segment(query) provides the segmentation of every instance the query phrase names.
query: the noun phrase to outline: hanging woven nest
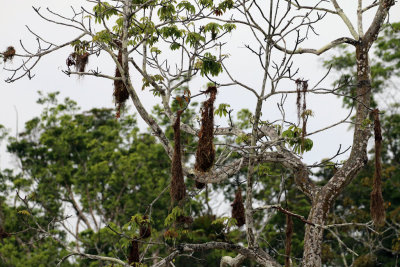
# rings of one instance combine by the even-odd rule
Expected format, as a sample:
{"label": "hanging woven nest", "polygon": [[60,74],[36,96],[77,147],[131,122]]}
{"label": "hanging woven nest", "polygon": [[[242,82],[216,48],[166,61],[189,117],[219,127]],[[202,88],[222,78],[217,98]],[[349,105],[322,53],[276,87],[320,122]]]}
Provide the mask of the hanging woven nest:
{"label": "hanging woven nest", "polygon": [[12,61],[15,55],[16,51],[14,47],[13,46],[9,46],[9,48],[8,46],[5,52],[3,52],[3,58],[4,62],[11,61]]}
{"label": "hanging woven nest", "polygon": [[240,227],[244,225],[245,223],[245,211],[243,203],[243,200],[241,192],[241,188],[239,187],[236,192],[234,202],[231,204],[232,208],[232,218],[236,219],[237,223],[237,226]]}
{"label": "hanging woven nest", "polygon": [[174,134],[174,150],[172,159],[171,174],[171,179],[170,194],[172,200],[178,202],[185,198],[186,194],[186,185],[185,187],[183,172],[181,158],[180,130],[180,118],[183,111],[181,110],[177,112],[177,117],[175,122],[173,126]]}
{"label": "hanging woven nest", "polygon": [[89,60],[89,53],[87,52],[82,53],[72,52],[68,57],[66,61],[66,65],[69,67],[74,66],[76,72],[85,72],[85,70]]}
{"label": "hanging woven nest", "polygon": [[151,235],[151,226],[149,221],[147,215],[145,215],[143,216],[143,220],[140,224],[140,232],[139,234],[140,238],[144,238],[142,239],[149,238]]}
{"label": "hanging woven nest", "polygon": [[[214,103],[216,98],[217,90],[216,86],[209,86],[205,93],[209,95],[209,99],[204,102],[202,109],[201,127],[198,135],[199,137],[198,145],[196,153],[195,170],[201,172],[205,172],[209,171],[212,167],[215,159],[215,150],[213,142],[214,132]],[[204,183],[198,182],[196,180],[196,188],[202,189],[205,185]]]}
{"label": "hanging woven nest", "polygon": [[370,197],[370,209],[371,217],[373,221],[375,226],[383,226],[385,223],[385,217],[384,200],[382,194],[382,171],[381,156],[382,138],[381,127],[379,117],[379,110],[375,109],[372,113],[374,120],[374,125],[375,147],[375,171],[373,181],[373,188]]}
{"label": "hanging woven nest", "polygon": [[132,240],[130,245],[128,249],[128,261],[129,265],[134,265],[135,263],[139,263],[140,261],[139,249],[139,245],[137,240]]}
{"label": "hanging woven nest", "polygon": [[[121,109],[124,105],[127,99],[129,99],[129,93],[124,83],[121,79],[117,79],[119,80],[114,80],[114,90],[113,94],[117,110],[117,116],[115,117],[119,118],[120,116]],[[122,78],[121,73],[117,65],[116,67],[115,74],[115,78]],[[118,56],[118,61],[121,66],[122,66],[122,49],[119,49]],[[128,66],[125,66],[124,70],[126,74],[129,70]]]}

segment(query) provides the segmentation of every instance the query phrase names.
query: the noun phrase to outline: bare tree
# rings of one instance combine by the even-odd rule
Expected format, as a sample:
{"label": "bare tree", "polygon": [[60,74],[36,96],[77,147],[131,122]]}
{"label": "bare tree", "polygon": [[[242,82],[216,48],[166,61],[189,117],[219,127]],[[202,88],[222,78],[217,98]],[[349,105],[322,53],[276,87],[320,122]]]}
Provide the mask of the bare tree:
{"label": "bare tree", "polygon": [[[161,1],[134,1],[126,0],[106,2],[99,0],[86,0],[95,7],[93,11],[82,8],[78,10],[73,9],[73,15],[69,17],[49,10],[33,9],[45,21],[76,29],[79,33],[76,38],[64,44],[56,45],[37,35],[38,47],[37,52],[30,52],[22,45],[22,52],[18,48],[14,56],[22,60],[18,68],[8,69],[11,73],[8,82],[13,82],[26,76],[31,79],[34,67],[43,56],[70,45],[76,48],[67,61],[68,68],[64,71],[66,75],[92,76],[114,80],[114,94],[118,112],[125,100],[129,97],[137,111],[151,129],[171,159],[174,155],[174,150],[162,129],[143,104],[137,93],[140,87],[132,77],[138,73],[143,81],[143,87],[150,87],[156,97],[161,97],[163,111],[174,125],[177,118],[171,107],[173,101],[177,101],[182,109],[194,98],[203,94],[212,94],[209,88],[237,87],[251,93],[254,99],[250,133],[230,123],[227,127],[212,127],[213,136],[232,136],[241,141],[239,145],[234,142],[223,144],[225,152],[210,162],[215,164],[206,169],[182,166],[184,176],[201,184],[219,183],[232,177],[246,167],[245,217],[247,246],[222,242],[212,242],[201,244],[182,244],[167,257],[153,266],[163,266],[180,254],[201,250],[223,249],[237,252],[236,258],[226,257],[221,258],[221,266],[239,266],[244,259],[249,258],[263,266],[279,266],[276,260],[259,247],[259,237],[266,224],[265,220],[255,221],[253,213],[273,209],[298,218],[305,223],[306,231],[302,264],[306,266],[321,266],[321,248],[324,230],[335,227],[327,224],[327,216],[334,201],[367,161],[367,145],[372,129],[369,123],[371,88],[370,68],[368,54],[388,16],[390,8],[395,4],[394,0],[371,1],[367,6],[363,6],[367,1],[358,1],[357,26],[353,25],[336,0],[313,1],[311,6],[303,5],[302,1],[284,1],[226,0],[216,3],[210,0],[181,1],[177,2]],[[337,88],[327,89],[319,87],[320,81],[313,85],[298,76],[293,61],[296,54],[312,54],[319,55],[341,44],[355,47],[357,63],[357,90],[353,140],[350,156],[325,185],[319,186],[310,178],[310,168],[322,165],[308,166],[302,161],[301,154],[311,149],[312,143],[308,137],[336,126],[346,121],[349,117],[339,119],[337,123],[312,132],[306,132],[307,120],[311,113],[307,108],[305,99],[307,94],[337,94]],[[253,202],[257,166],[263,163],[278,163],[291,170],[297,187],[310,199],[312,207],[307,219],[271,203],[256,207]],[[227,63],[226,36],[236,28],[239,33],[251,33],[252,39],[246,47],[251,54],[258,59],[259,65],[254,67],[263,75],[258,86],[250,85],[234,75]],[[300,48],[301,42],[316,32],[315,27],[327,14],[334,15],[345,24],[352,37],[339,37],[320,48]],[[116,74],[104,74],[97,69],[85,70],[88,57],[103,53],[112,58],[116,66]],[[263,121],[262,112],[265,101],[276,95],[282,95],[280,106],[281,117],[272,122]],[[197,77],[212,83],[205,92],[177,94],[179,89]],[[297,95],[298,122],[288,122],[285,114],[284,100],[287,94]],[[186,124],[181,122],[178,129],[202,138],[204,134],[195,122]],[[375,15],[367,27],[363,23],[363,13],[375,9]],[[111,260],[103,257],[72,251],[73,254],[101,260]],[[282,83],[293,85],[293,90],[283,89]],[[233,152],[241,156],[234,159],[230,157]],[[110,259],[115,263],[124,264],[119,259]],[[5,60],[9,58],[8,51],[2,54]],[[336,234],[341,246],[345,245]],[[165,55],[169,50],[173,55]],[[344,152],[340,150],[334,157]]]}

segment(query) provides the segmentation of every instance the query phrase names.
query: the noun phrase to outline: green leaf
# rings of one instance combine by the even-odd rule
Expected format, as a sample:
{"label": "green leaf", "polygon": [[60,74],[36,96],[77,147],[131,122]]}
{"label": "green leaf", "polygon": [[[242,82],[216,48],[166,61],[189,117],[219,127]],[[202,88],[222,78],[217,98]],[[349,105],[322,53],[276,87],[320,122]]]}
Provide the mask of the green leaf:
{"label": "green leaf", "polygon": [[176,39],[179,38],[183,37],[184,32],[185,32],[184,30],[180,30],[176,25],[170,25],[168,26],[162,27],[159,31],[161,35],[165,38],[167,38],[172,37]]}
{"label": "green leaf", "polygon": [[166,226],[172,225],[172,223],[176,221],[177,217],[184,215],[184,211],[179,207],[175,207],[171,212],[166,218],[164,224]]}
{"label": "green leaf", "polygon": [[236,25],[234,24],[229,23],[225,24],[222,26],[225,31],[228,32],[232,32],[235,28],[236,30]]}
{"label": "green leaf", "polygon": [[210,53],[208,52],[206,53],[205,53],[202,59],[202,65],[200,71],[200,73],[202,76],[210,74],[213,76],[218,76],[223,70],[222,68],[222,64],[215,59],[217,58]]}
{"label": "green leaf", "polygon": [[161,50],[160,50],[156,47],[151,47],[150,52],[153,53],[157,54],[161,54]]}
{"label": "green leaf", "polygon": [[118,15],[118,13],[116,9],[108,3],[106,2],[101,2],[93,7],[94,14],[96,23],[102,23],[102,20],[105,19],[107,20],[111,18],[111,16],[116,15]]}
{"label": "green leaf", "polygon": [[201,42],[204,42],[206,38],[198,33],[194,32],[189,32],[186,37],[186,44],[189,43],[190,47],[194,47]]}
{"label": "green leaf", "polygon": [[170,4],[166,4],[159,8],[157,12],[157,13],[161,21],[172,20],[176,14],[176,11],[174,5]]}
{"label": "green leaf", "polygon": [[228,113],[228,112],[227,108],[231,106],[228,104],[221,103],[218,108],[214,111],[214,115],[215,114],[221,117],[223,116],[225,117]]}
{"label": "green leaf", "polygon": [[180,48],[182,46],[178,43],[175,42],[171,44],[170,47],[171,50],[176,50]]}
{"label": "green leaf", "polygon": [[180,2],[177,6],[179,9],[183,8],[187,10],[190,14],[194,14],[196,11],[195,6],[190,3],[191,2],[185,1]]}

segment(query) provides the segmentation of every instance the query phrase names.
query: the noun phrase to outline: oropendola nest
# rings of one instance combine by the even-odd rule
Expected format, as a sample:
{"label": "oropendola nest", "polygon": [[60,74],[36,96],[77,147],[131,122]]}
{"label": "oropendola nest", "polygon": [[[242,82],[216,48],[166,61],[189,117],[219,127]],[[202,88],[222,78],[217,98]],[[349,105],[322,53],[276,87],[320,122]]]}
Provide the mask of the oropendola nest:
{"label": "oropendola nest", "polygon": [[85,72],[85,69],[88,63],[89,58],[89,54],[88,52],[80,53],[74,52],[70,54],[66,61],[66,65],[69,67],[71,66],[75,66],[75,70],[78,72]]}
{"label": "oropendola nest", "polygon": [[188,228],[193,222],[193,218],[190,216],[185,216],[181,215],[176,218],[176,223],[184,228]]}
{"label": "oropendola nest", "polygon": [[4,62],[7,62],[8,60],[12,61],[12,60],[15,55],[16,51],[14,47],[13,46],[9,46],[6,50],[7,51],[3,52],[3,58]]}
{"label": "oropendola nest", "polygon": [[0,225],[0,240],[5,239],[3,238],[7,238],[11,236],[11,234],[7,233]]}
{"label": "oropendola nest", "polygon": [[286,256],[285,261],[285,267],[290,267],[290,260],[291,248],[293,232],[293,221],[291,216],[287,214],[286,215],[286,219],[285,244],[285,252]]}
{"label": "oropendola nest", "polygon": [[[129,93],[123,81],[121,80],[114,80],[114,90],[113,94],[116,106],[117,106],[117,113],[116,117],[119,118],[121,109],[123,106],[126,100],[129,99]],[[118,61],[121,66],[122,66],[122,49],[120,49],[118,53]],[[116,65],[115,78],[120,78],[121,74],[118,68]],[[124,70],[126,74],[129,71],[128,66],[125,66]]]}
{"label": "oropendola nest", "polygon": [[[298,119],[300,120],[302,114],[306,109],[306,96],[305,98],[308,88],[308,81],[306,80],[298,79],[295,81],[296,85],[297,97],[296,102]],[[302,101],[303,99],[303,103],[301,103]]]}
{"label": "oropendola nest", "polygon": [[[299,122],[300,122],[300,118],[302,118],[302,127],[301,146],[304,147],[304,140],[307,133],[306,126],[307,128],[307,117],[305,113],[306,109],[307,109],[306,100],[306,95],[308,88],[308,81],[299,79],[295,80],[296,85],[297,97],[296,102],[298,117]],[[301,103],[302,100],[302,105]]]}
{"label": "oropendola nest", "polygon": [[233,203],[231,204],[232,208],[232,218],[236,219],[237,223],[237,226],[240,227],[244,225],[245,223],[245,211],[243,203],[243,200],[240,187],[239,187],[236,192],[235,198]]}
{"label": "oropendola nest", "polygon": [[144,239],[150,237],[151,235],[151,226],[149,220],[148,222],[148,218],[145,214],[143,217],[143,221],[140,224],[140,231],[139,236]]}
{"label": "oropendola nest", "polygon": [[[216,98],[217,90],[216,86],[209,86],[205,93],[210,95],[209,99],[203,103],[202,112],[201,127],[199,133],[199,138],[198,145],[196,153],[195,170],[202,172],[207,172],[213,165],[215,158],[215,149],[213,144],[214,126],[214,103]],[[206,185],[204,183],[196,182],[196,187],[200,189]]]}
{"label": "oropendola nest", "polygon": [[203,189],[204,188],[206,184],[201,182],[195,181],[195,187],[198,189]]}
{"label": "oropendola nest", "polygon": [[180,128],[180,118],[183,111],[179,110],[177,113],[177,117],[175,122],[173,126],[174,134],[174,148],[172,160],[171,173],[171,180],[170,193],[172,200],[178,202],[185,198],[186,194],[186,187],[184,181],[181,159]]}
{"label": "oropendola nest", "polygon": [[129,265],[133,265],[135,263],[139,263],[140,261],[139,249],[139,245],[137,240],[132,240],[128,250],[128,261]]}
{"label": "oropendola nest", "polygon": [[382,175],[381,154],[382,138],[381,127],[379,117],[379,111],[380,110],[376,109],[371,112],[374,118],[374,125],[375,147],[375,170],[373,184],[373,188],[370,197],[370,209],[371,217],[373,221],[375,226],[383,226],[385,222],[385,217],[384,200],[382,194]]}
{"label": "oropendola nest", "polygon": [[179,236],[178,232],[173,229],[169,229],[165,231],[163,235],[165,237],[163,238],[170,239],[174,239],[178,237]]}

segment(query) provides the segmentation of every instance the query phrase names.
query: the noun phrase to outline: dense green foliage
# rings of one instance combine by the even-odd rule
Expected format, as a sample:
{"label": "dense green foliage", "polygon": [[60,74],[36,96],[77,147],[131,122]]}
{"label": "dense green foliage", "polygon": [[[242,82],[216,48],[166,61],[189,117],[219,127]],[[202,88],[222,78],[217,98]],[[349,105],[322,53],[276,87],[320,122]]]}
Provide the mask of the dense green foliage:
{"label": "dense green foliage", "polygon": [[[133,116],[125,116],[117,121],[113,109],[93,109],[89,111],[81,112],[75,102],[66,98],[62,104],[57,102],[57,93],[39,97],[38,103],[43,104],[43,112],[40,117],[34,118],[26,123],[24,132],[17,138],[9,138],[7,148],[15,157],[20,167],[17,171],[3,170],[1,180],[2,225],[6,233],[12,233],[11,237],[5,235],[0,244],[0,266],[15,266],[54,266],[68,253],[61,243],[80,248],[84,253],[116,257],[126,260],[130,238],[137,238],[139,234],[139,225],[136,220],[144,214],[150,217],[153,238],[166,243],[164,248],[149,248],[155,255],[166,256],[169,246],[174,246],[179,242],[202,242],[216,240],[225,240],[236,241],[239,233],[224,226],[224,221],[212,223],[217,218],[202,207],[201,203],[208,200],[203,193],[186,204],[191,213],[187,214],[182,210],[171,209],[168,188],[170,162],[163,149],[150,134],[140,133]],[[211,266],[217,266],[223,251],[198,253],[209,261]],[[73,263],[81,266],[99,266],[97,261],[79,258]],[[80,228],[68,227],[72,224],[63,219],[70,216],[80,221]],[[196,217],[192,223],[176,223],[183,215],[189,218]],[[189,135],[182,135],[189,149],[194,138]],[[5,198],[14,195],[15,189],[24,201],[16,196],[15,202]],[[40,227],[55,234],[53,238],[40,231]],[[184,121],[193,115],[193,110],[188,110],[183,118]],[[165,116],[159,115],[160,125],[167,125]],[[185,267],[186,259],[181,258],[176,261]],[[169,127],[166,134],[172,139],[172,131]],[[72,265],[68,261],[64,261],[63,266]],[[205,266],[203,260],[196,266]]]}
{"label": "dense green foliage", "polygon": [[[27,122],[24,133],[20,134],[18,139],[10,138],[8,150],[15,155],[21,167],[19,172],[13,173],[8,170],[3,173],[3,195],[13,195],[9,192],[18,190],[22,196],[26,194],[28,203],[34,214],[38,214],[41,220],[40,225],[46,225],[55,220],[62,220],[67,216],[77,214],[84,226],[78,231],[80,240],[86,252],[112,256],[116,253],[124,258],[126,249],[121,248],[115,250],[120,238],[105,227],[107,223],[119,230],[127,225],[134,214],[145,213],[149,205],[162,191],[168,184],[169,160],[161,146],[157,144],[151,135],[139,133],[134,117],[127,116],[119,121],[115,119],[113,109],[95,109],[85,112],[80,112],[74,101],[67,99],[61,104],[57,104],[56,93],[48,96],[43,96],[37,101],[45,106],[42,115]],[[169,202],[168,194],[163,194],[152,208],[152,223],[156,230],[161,228],[168,212]],[[7,233],[25,229],[22,224],[19,228],[8,227],[9,216],[4,217],[8,220],[5,224]],[[63,238],[67,234],[64,229],[52,224],[52,228],[62,230]],[[42,263],[51,266],[51,261],[43,260]],[[12,213],[13,208],[8,207],[8,213]],[[50,253],[55,258],[56,253]],[[75,229],[71,229],[75,234]]]}
{"label": "dense green foliage", "polygon": [[[4,266],[24,266],[25,262],[33,266],[52,266],[68,252],[51,237],[42,237],[35,223],[49,228],[59,240],[64,240],[69,233],[53,221],[60,220],[70,213],[73,202],[71,190],[78,207],[89,220],[92,230],[84,226],[79,232],[79,244],[86,253],[113,256],[125,259],[129,241],[109,229],[106,224],[116,231],[132,237],[137,236],[138,226],[130,217],[148,212],[148,206],[168,184],[169,160],[151,135],[138,133],[134,118],[129,116],[116,120],[112,109],[95,109],[82,113],[72,100],[67,99],[61,104],[57,103],[56,93],[38,99],[45,106],[42,115],[27,122],[25,131],[18,139],[9,138],[8,150],[16,155],[22,167],[20,172],[2,171],[2,216],[6,233],[18,233],[2,239],[0,246],[1,259]],[[399,158],[400,114],[391,114],[382,118],[384,141],[384,195],[387,207],[388,221],[383,235],[379,236],[367,229],[353,226],[340,228],[340,235],[344,242],[360,255],[360,260],[371,260],[391,267],[395,260],[393,253],[398,255],[400,245],[394,222],[398,221],[400,196],[396,190],[400,185]],[[216,217],[199,204],[209,199],[203,193],[187,204],[193,212],[186,215],[184,211],[169,213],[169,195],[164,193],[152,208],[151,224],[154,238],[165,241],[166,247],[175,245],[180,242],[224,241],[235,242],[243,235],[226,219]],[[259,182],[254,199],[269,203],[281,198],[281,206],[305,217],[309,210],[309,202],[295,187],[289,172],[274,164],[264,164],[257,167],[257,178]],[[369,196],[374,168],[371,161],[336,202],[329,223],[354,222],[369,222]],[[262,246],[282,262],[284,250],[285,217],[282,213],[273,212],[262,233]],[[334,236],[327,232],[323,251],[325,263],[329,265],[341,265],[342,261],[340,254],[345,253],[347,260],[351,262],[352,255],[339,246]],[[230,255],[223,251],[197,252],[192,256],[203,259],[194,262],[192,258],[180,257],[175,262],[177,266],[217,266],[221,256]],[[301,258],[304,223],[298,219],[294,219],[295,229],[291,251],[295,262]],[[19,190],[21,196],[27,195],[28,208],[20,201],[5,201],[5,197],[15,190]],[[219,192],[223,191],[230,200],[237,185],[226,183],[212,187]],[[332,175],[334,167],[328,166],[315,174],[322,183]],[[193,224],[174,224],[180,215],[194,216]],[[81,266],[98,265],[97,261],[79,259],[75,263]],[[101,223],[97,229],[90,217],[92,212]],[[244,111],[239,114],[239,123],[246,129],[246,117],[241,116]],[[165,116],[158,114],[161,125],[168,125]],[[185,142],[189,150],[193,140],[188,135]],[[183,119],[187,120],[195,114],[190,109]],[[154,253],[164,256],[167,251],[156,249]],[[285,189],[282,196],[277,195],[283,185]],[[172,130],[167,128],[167,135],[172,138]],[[235,178],[238,182],[245,169]],[[63,267],[71,264],[65,261]],[[70,209],[65,208],[68,202]]]}

